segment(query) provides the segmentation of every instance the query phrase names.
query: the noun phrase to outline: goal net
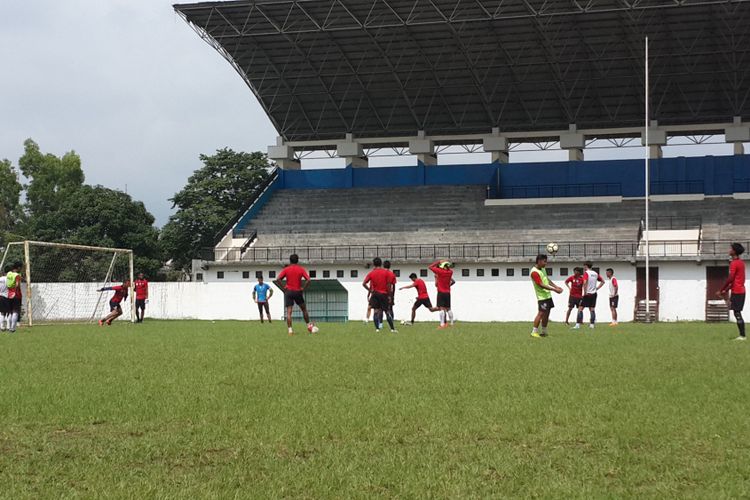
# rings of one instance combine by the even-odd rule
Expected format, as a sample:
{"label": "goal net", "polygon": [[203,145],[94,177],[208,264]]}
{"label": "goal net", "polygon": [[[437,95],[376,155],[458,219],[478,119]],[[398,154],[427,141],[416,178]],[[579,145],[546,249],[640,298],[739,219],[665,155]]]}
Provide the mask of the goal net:
{"label": "goal net", "polygon": [[30,326],[66,322],[94,322],[110,312],[109,301],[113,291],[97,292],[101,288],[123,284],[128,279],[131,284],[127,300],[122,301],[123,319],[135,320],[133,302],[133,250],[29,241],[9,243],[5,249],[0,267],[0,273],[5,274],[7,266],[21,263],[23,308],[21,322]]}

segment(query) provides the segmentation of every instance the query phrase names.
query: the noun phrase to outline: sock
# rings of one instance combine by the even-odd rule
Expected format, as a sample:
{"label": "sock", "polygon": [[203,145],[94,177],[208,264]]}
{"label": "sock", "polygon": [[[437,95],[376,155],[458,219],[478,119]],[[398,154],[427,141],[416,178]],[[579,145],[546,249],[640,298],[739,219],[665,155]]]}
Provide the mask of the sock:
{"label": "sock", "polygon": [[440,326],[444,326],[446,322],[446,314],[444,310],[441,310],[439,314],[440,320]]}
{"label": "sock", "polygon": [[541,329],[543,334],[546,334],[547,332],[547,328],[548,327],[544,326],[543,325]]}
{"label": "sock", "polygon": [[577,313],[577,317],[576,322],[577,324],[581,324],[583,321],[583,313],[584,312],[580,311]]}
{"label": "sock", "polygon": [[737,322],[737,326],[739,331],[739,335],[742,337],[746,337],[745,330],[745,324],[744,320],[740,311],[735,311],[734,314]]}
{"label": "sock", "polygon": [[533,333],[538,333],[538,329],[537,327],[533,327],[532,332]]}
{"label": "sock", "polygon": [[0,315],[0,330],[5,330],[6,328],[7,315],[3,314],[4,315]]}
{"label": "sock", "polygon": [[15,332],[17,324],[18,320],[18,313],[12,313],[10,316],[9,325],[9,329]]}
{"label": "sock", "polygon": [[593,309],[591,312],[590,324],[595,324],[596,318],[596,313]]}
{"label": "sock", "polygon": [[381,312],[376,312],[373,317],[376,330],[380,330],[382,326],[383,316],[382,310]]}
{"label": "sock", "polygon": [[449,319],[451,324],[455,323],[454,322],[454,317],[451,309],[447,311],[448,319]]}

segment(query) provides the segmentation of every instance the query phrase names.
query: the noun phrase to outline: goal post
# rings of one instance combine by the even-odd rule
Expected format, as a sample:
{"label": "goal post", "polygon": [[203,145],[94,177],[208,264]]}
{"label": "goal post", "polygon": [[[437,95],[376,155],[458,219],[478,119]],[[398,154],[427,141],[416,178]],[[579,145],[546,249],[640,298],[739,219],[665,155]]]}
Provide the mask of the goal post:
{"label": "goal post", "polygon": [[97,292],[101,288],[129,282],[128,300],[122,304],[123,317],[135,322],[134,273],[133,250],[126,249],[33,241],[20,241],[7,243],[0,265],[0,273],[5,274],[5,268],[14,263],[20,263],[23,276],[22,292],[24,307],[22,321],[29,326],[58,323],[85,322],[94,322],[108,313],[111,292]]}

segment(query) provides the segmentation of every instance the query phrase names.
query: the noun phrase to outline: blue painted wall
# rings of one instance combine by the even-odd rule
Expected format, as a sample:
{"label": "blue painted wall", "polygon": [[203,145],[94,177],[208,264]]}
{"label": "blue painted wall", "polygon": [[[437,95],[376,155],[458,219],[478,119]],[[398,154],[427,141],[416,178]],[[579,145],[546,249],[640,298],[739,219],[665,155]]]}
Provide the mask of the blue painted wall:
{"label": "blue painted wall", "polygon": [[[417,186],[422,185],[479,185],[490,186],[492,196],[509,197],[582,196],[619,195],[626,197],[644,196],[644,160],[630,160],[618,160],[436,166],[425,166],[355,169],[351,167],[321,170],[281,171],[279,187],[287,189],[320,189]],[[750,185],[750,155],[731,156],[683,157],[651,160],[652,191],[657,194],[702,193],[709,195],[729,195],[738,190],[746,191]]]}

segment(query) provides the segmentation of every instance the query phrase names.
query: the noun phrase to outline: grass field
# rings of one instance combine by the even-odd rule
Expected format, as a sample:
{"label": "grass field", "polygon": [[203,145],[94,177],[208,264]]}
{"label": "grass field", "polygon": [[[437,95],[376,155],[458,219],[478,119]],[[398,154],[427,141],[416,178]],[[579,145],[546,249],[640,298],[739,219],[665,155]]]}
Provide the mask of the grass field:
{"label": "grass field", "polygon": [[280,321],[271,326],[238,322],[149,322],[140,325],[40,327],[0,335],[0,495],[9,498],[71,497],[359,498],[618,497],[746,497],[750,495],[750,344],[731,342],[735,326],[697,324],[621,325],[615,334],[609,327],[575,333],[553,324],[550,339],[531,340],[528,324],[461,324],[448,331],[436,331],[433,324],[401,329],[401,334],[378,334],[361,324],[321,325],[321,334],[289,337]]}

